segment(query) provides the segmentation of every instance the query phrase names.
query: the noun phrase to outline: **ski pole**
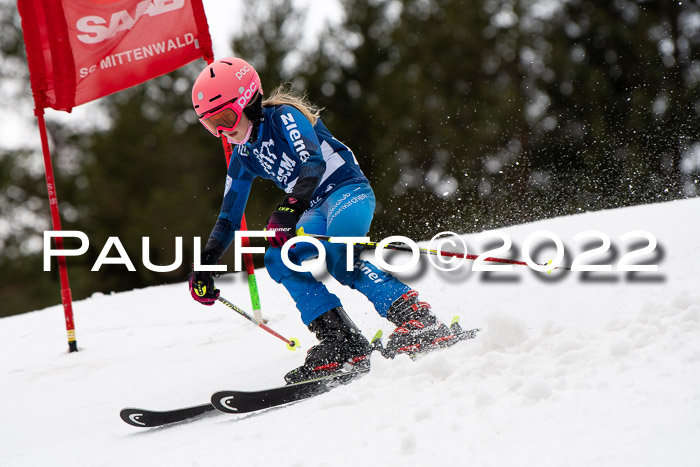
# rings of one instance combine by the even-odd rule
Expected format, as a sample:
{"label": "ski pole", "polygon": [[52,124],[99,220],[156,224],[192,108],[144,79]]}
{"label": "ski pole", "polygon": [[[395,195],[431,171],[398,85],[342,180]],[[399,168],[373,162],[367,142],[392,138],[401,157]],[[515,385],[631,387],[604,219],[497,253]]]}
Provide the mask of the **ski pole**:
{"label": "ski pole", "polygon": [[292,351],[295,351],[300,344],[297,338],[288,339],[283,336],[272,329],[265,324],[259,321],[234,304],[223,297],[219,296],[217,299],[218,301],[247,319],[264,330],[283,341],[287,344],[287,348]]}
{"label": "ski pole", "polygon": [[[423,254],[450,257],[462,258],[470,260],[476,260],[479,255],[445,251],[432,250],[418,247],[418,251]],[[516,265],[528,266],[527,262],[502,258],[488,257],[483,261]],[[410,247],[404,245],[393,243],[387,243],[383,248],[399,251],[413,252]],[[333,237],[324,235],[312,234],[304,232],[302,228],[297,231],[299,235],[312,237],[324,241],[330,241]],[[379,242],[356,242],[355,244],[375,249],[379,247]],[[561,269],[570,270],[570,268],[558,266],[552,269]]]}

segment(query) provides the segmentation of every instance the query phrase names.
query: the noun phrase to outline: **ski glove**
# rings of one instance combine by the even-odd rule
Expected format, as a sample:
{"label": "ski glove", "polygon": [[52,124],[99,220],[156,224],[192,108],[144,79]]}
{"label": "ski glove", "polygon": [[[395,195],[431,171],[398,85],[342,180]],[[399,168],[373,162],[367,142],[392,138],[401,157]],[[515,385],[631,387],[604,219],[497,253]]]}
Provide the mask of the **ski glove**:
{"label": "ski glove", "polygon": [[215,287],[213,274],[208,271],[194,271],[189,274],[189,288],[193,299],[201,304],[209,306],[213,305],[217,300],[220,294],[220,290]]}
{"label": "ski glove", "polygon": [[[214,273],[210,271],[192,271],[189,275],[189,289],[194,300],[204,305],[211,306],[216,302],[220,294],[220,290],[215,287],[214,281],[214,277],[218,277],[218,273]],[[205,249],[202,253],[200,264],[205,265],[219,264],[218,255]]]}
{"label": "ski glove", "polygon": [[275,231],[275,236],[267,238],[272,247],[281,247],[287,241],[296,235],[296,224],[303,213],[308,207],[307,203],[293,196],[287,196],[282,203],[279,204],[268,220],[266,230]]}

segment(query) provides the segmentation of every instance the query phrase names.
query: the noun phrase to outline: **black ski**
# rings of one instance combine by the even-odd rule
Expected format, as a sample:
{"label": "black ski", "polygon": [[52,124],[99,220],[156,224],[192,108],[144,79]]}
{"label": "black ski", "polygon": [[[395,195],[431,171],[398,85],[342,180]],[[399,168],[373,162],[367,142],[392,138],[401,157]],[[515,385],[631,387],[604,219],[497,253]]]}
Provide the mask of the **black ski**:
{"label": "black ski", "polygon": [[137,427],[155,427],[179,422],[190,419],[214,410],[214,407],[209,403],[180,409],[164,411],[156,411],[133,408],[126,408],[121,410],[120,415],[121,419],[128,424]]}
{"label": "black ski", "polygon": [[368,367],[363,369],[329,375],[308,381],[256,391],[243,391],[227,390],[214,393],[211,398],[211,404],[219,411],[236,414],[253,412],[287,404],[316,396],[329,391],[336,387],[350,382],[368,373]]}
{"label": "black ski", "polygon": [[[248,392],[240,391],[224,391],[214,394],[210,403],[184,408],[165,411],[157,411],[135,408],[125,408],[120,411],[120,416],[123,421],[132,426],[145,428],[161,426],[180,422],[194,418],[217,409],[223,412],[232,413],[248,413],[312,397],[329,391],[335,387],[349,382],[367,373],[369,369],[362,369],[323,377],[312,380],[265,390]],[[215,399],[219,404],[214,404]]]}
{"label": "black ski", "polygon": [[[227,413],[239,414],[252,412],[279,406],[313,397],[329,391],[336,387],[348,383],[369,372],[369,368],[364,368],[344,373],[338,373],[308,381],[257,391],[243,391],[227,390],[214,393],[211,399],[211,403],[217,410]],[[454,319],[450,327],[456,338],[449,341],[445,346],[450,346],[460,341],[474,338],[481,329],[477,328],[468,330],[463,330],[458,323],[458,318]],[[374,350],[378,350],[384,355],[383,348],[381,344],[381,335],[379,332],[372,340],[371,346]]]}
{"label": "black ski", "polygon": [[[210,403],[167,411],[156,411],[133,408],[121,409],[120,416],[125,423],[136,427],[155,427],[185,421],[216,410],[228,413],[247,413],[283,405],[316,396],[329,391],[336,387],[350,382],[368,373],[370,368],[362,369],[321,377],[308,381],[257,391],[221,391],[212,395]],[[446,345],[451,345],[462,340],[474,338],[481,329],[477,328],[468,330],[463,330],[458,323],[458,318],[454,319],[450,327],[457,339],[452,340]],[[381,331],[372,340],[372,349],[377,350],[386,357],[391,358],[381,344]]]}

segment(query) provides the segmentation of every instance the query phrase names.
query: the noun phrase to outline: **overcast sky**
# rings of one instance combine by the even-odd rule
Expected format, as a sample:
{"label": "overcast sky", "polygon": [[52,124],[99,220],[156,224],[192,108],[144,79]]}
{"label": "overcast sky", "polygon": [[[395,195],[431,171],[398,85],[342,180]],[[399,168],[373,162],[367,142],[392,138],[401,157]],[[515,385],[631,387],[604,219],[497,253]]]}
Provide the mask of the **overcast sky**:
{"label": "overcast sky", "polygon": [[[212,38],[215,58],[231,55],[230,42],[231,37],[239,23],[238,15],[244,3],[260,4],[265,2],[247,2],[243,0],[203,0],[205,11],[207,17]],[[338,0],[293,0],[293,6],[308,11],[307,23],[304,33],[311,36],[318,32],[325,24],[337,22],[342,15],[342,11]],[[307,39],[313,38],[307,36]]]}

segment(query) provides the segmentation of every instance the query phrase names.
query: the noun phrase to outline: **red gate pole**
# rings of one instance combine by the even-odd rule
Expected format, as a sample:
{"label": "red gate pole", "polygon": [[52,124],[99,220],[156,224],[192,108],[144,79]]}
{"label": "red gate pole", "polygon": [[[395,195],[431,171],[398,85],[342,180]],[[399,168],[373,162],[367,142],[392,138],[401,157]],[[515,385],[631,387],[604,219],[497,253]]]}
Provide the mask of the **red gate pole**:
{"label": "red gate pole", "polygon": [[[251,253],[244,253],[243,255],[248,281],[249,289],[254,317],[257,321],[265,323],[262,313],[259,292],[257,284],[253,259]],[[228,168],[232,155],[232,148],[224,135],[221,138]],[[244,231],[248,230],[244,212],[241,219],[241,230]],[[247,248],[251,245],[248,237],[242,237],[242,246]]]}
{"label": "red gate pole", "polygon": [[[244,253],[243,256],[248,280],[249,290],[254,316],[257,321],[265,323],[266,322],[263,318],[260,302],[259,292],[258,290],[253,259],[251,253]],[[221,136],[221,140],[225,155],[227,167],[229,166],[232,155],[232,149],[225,136]],[[241,230],[246,231],[247,225],[244,212],[241,219]],[[242,237],[242,247],[250,247],[250,242],[248,237]],[[211,59],[206,59],[207,64],[211,64],[214,60],[212,55]]]}
{"label": "red gate pole", "polygon": [[[58,202],[56,194],[56,189],[44,117],[44,108],[39,108],[34,110],[37,118],[41,139],[42,150],[44,158],[46,181],[53,227],[54,231],[61,231],[60,217],[58,207]],[[66,260],[65,256],[58,256],[59,273],[61,288],[61,298],[64,310],[65,320],[68,339],[69,352],[77,352],[78,348],[75,333],[72,305],[72,298],[69,284]],[[62,250],[63,248],[63,238],[58,235],[55,239],[56,248]]]}

